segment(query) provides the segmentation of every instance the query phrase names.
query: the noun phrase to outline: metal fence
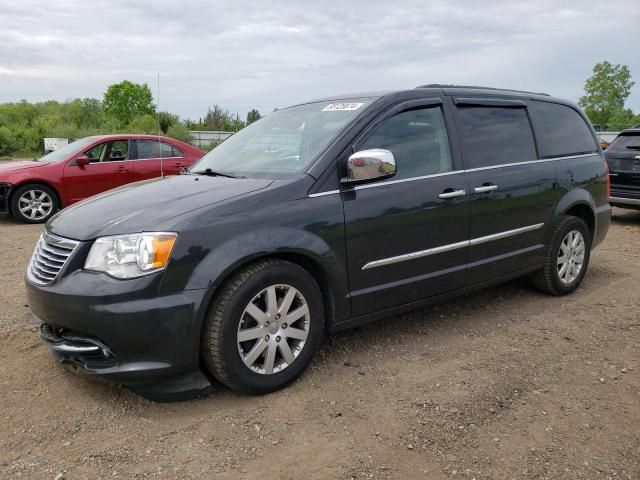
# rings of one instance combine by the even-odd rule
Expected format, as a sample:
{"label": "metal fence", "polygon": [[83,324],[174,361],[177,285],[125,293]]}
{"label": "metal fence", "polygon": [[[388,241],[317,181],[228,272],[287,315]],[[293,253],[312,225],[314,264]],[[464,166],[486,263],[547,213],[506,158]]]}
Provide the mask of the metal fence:
{"label": "metal fence", "polygon": [[189,133],[194,139],[193,143],[197,146],[204,146],[209,145],[213,143],[219,143],[225,140],[236,132],[216,131],[190,131]]}
{"label": "metal fence", "polygon": [[620,132],[603,131],[601,132],[596,132],[597,136],[600,140],[604,140],[605,142],[610,143],[617,137]]}

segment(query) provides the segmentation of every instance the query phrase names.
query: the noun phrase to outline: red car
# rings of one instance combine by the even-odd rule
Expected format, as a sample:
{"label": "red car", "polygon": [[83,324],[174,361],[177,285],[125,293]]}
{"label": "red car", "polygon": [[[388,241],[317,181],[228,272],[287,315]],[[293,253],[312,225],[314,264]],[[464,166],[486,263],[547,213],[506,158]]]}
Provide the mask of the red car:
{"label": "red car", "polygon": [[26,223],[44,223],[58,210],[88,197],[129,183],[161,176],[162,172],[166,175],[175,174],[192,164],[205,153],[189,144],[170,138],[146,135],[106,135],[87,137],[76,141],[37,160],[0,163],[0,213],[10,213],[17,219]]}

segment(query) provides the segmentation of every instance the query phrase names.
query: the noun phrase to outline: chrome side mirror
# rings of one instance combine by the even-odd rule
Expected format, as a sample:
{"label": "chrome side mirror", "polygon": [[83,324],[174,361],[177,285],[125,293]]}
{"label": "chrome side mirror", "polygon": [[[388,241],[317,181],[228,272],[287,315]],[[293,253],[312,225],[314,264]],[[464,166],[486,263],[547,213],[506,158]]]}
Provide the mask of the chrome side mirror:
{"label": "chrome side mirror", "polygon": [[370,149],[360,151],[353,154],[348,158],[347,165],[347,176],[341,180],[342,184],[350,185],[369,182],[393,176],[396,172],[396,164],[394,156],[391,151],[383,149]]}

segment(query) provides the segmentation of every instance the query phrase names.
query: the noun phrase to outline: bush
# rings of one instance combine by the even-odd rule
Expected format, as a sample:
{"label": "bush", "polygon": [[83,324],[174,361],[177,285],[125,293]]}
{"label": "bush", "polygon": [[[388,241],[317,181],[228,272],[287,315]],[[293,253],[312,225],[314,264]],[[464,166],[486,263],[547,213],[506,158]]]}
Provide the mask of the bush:
{"label": "bush", "polygon": [[166,132],[167,136],[189,143],[193,142],[193,136],[189,133],[189,129],[182,123],[175,123],[170,126]]}
{"label": "bush", "polygon": [[8,156],[12,155],[15,151],[16,147],[15,142],[16,142],[15,138],[13,134],[9,128],[5,126],[0,126],[0,156]]}
{"label": "bush", "polygon": [[127,127],[128,133],[137,134],[158,134],[158,123],[156,115],[146,114],[147,115],[136,116]]}

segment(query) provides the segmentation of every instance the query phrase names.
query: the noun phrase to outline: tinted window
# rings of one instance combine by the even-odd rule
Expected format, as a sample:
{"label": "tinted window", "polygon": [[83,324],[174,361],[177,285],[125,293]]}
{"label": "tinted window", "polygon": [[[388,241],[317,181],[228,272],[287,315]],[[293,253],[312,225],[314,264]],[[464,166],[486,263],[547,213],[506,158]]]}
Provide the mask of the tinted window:
{"label": "tinted window", "polygon": [[137,158],[142,159],[177,157],[181,157],[184,155],[179,150],[164,142],[153,140],[137,140]]}
{"label": "tinted window", "polygon": [[117,141],[110,142],[109,146],[109,150],[108,157],[105,161],[123,161],[128,159],[128,140],[119,140]]}
{"label": "tinted window", "polygon": [[451,170],[451,159],[447,134],[441,108],[426,108],[406,111],[387,119],[377,127],[372,132],[358,149],[361,150],[379,148],[390,150],[394,155],[397,167],[397,172],[393,179],[400,179],[428,175]]}
{"label": "tinted window", "polygon": [[87,155],[92,163],[111,161],[123,161],[128,159],[128,140],[116,140],[118,141],[105,142],[97,145],[84,153]]}
{"label": "tinted window", "polygon": [[582,117],[573,109],[568,106],[546,102],[532,101],[529,108],[536,131],[541,157],[546,158],[593,152],[597,151],[597,146],[589,128]]}
{"label": "tinted window", "polygon": [[102,143],[95,146],[89,150],[84,153],[90,159],[91,163],[101,162],[103,152],[105,151],[106,143]]}
{"label": "tinted window", "polygon": [[464,149],[464,160],[465,168],[475,168],[528,161],[536,159],[535,145],[528,117],[524,108],[515,108],[473,106],[458,108],[458,115],[460,119],[462,144]]}
{"label": "tinted window", "polygon": [[172,146],[172,157],[182,157],[184,156],[183,152],[174,146]]}

